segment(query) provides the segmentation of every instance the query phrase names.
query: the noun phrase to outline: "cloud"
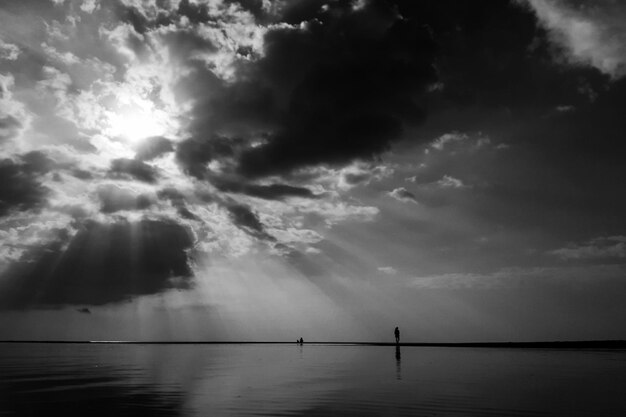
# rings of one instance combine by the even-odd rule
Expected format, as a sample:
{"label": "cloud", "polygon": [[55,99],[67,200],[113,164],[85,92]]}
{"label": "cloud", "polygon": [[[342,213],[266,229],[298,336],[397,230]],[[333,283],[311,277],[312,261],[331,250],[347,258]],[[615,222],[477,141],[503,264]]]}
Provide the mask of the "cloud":
{"label": "cloud", "polygon": [[0,59],[3,59],[11,61],[17,60],[21,52],[18,46],[10,43],[5,42],[0,38]]}
{"label": "cloud", "polygon": [[552,41],[563,48],[567,61],[574,63],[582,63],[592,66],[616,79],[626,75],[626,29],[623,23],[626,18],[626,7],[623,3],[609,0],[600,0],[584,6],[573,0],[524,0],[534,10],[540,22],[550,33]]}
{"label": "cloud", "polygon": [[[273,82],[280,82],[277,78],[296,81],[289,99],[286,120],[281,121],[281,126],[268,139],[267,143],[244,151],[241,156],[239,170],[242,174],[252,177],[288,172],[301,167],[322,164],[345,164],[357,158],[368,159],[390,148],[391,143],[401,138],[404,125],[418,123],[424,118],[424,112],[416,99],[435,78],[433,65],[434,45],[428,33],[410,21],[392,19],[374,23],[369,33],[366,17],[345,11],[337,11],[336,18],[330,13],[318,16],[321,22],[311,21],[304,30],[276,30],[266,35],[266,55],[260,64],[267,71],[263,75]],[[294,54],[300,62],[295,65],[283,58]],[[284,81],[281,89],[289,86]]]}
{"label": "cloud", "polygon": [[429,155],[431,154],[435,155],[437,153],[431,153],[429,149],[434,149],[438,152],[453,155],[460,153],[464,153],[475,152],[479,150],[493,148],[491,140],[488,136],[485,136],[481,133],[473,135],[456,131],[454,132],[446,133],[440,136],[430,143],[430,147],[425,150],[425,154]]}
{"label": "cloud", "polygon": [[93,179],[93,174],[90,172],[85,170],[79,169],[75,169],[70,173],[76,178],[83,180],[88,180]]}
{"label": "cloud", "polygon": [[94,12],[98,7],[99,9],[99,4],[95,2],[97,1],[95,0],[83,0],[82,5],[81,3],[80,9],[84,12],[90,14]]}
{"label": "cloud", "polygon": [[[283,243],[305,253],[313,248],[300,247],[323,239],[324,231],[340,222],[387,220],[389,213],[374,207],[387,197],[428,206],[455,205],[454,214],[468,208],[485,216],[497,211],[503,224],[513,220],[505,200],[536,201],[530,188],[532,159],[500,160],[488,138],[511,141],[510,155],[525,149],[514,142],[532,142],[539,153],[562,137],[567,138],[567,153],[557,153],[557,162],[568,161],[578,146],[587,162],[601,148],[619,156],[623,129],[611,122],[622,108],[617,83],[603,84],[608,79],[587,66],[558,67],[551,61],[544,30],[538,27],[534,11],[506,2],[412,1],[408,0],[351,2],[297,1],[293,2],[229,1],[134,1],[98,2],[75,0],[38,12],[35,25],[20,24],[24,32],[9,27],[10,21],[1,11],[0,24],[21,51],[17,60],[4,60],[0,109],[0,139],[3,153],[32,181],[20,187],[44,190],[31,203],[13,204],[7,213],[49,207],[44,211],[61,210],[99,219],[151,217],[167,213],[192,226],[209,254],[231,255]],[[23,168],[30,164],[16,153],[42,148],[71,152],[72,163],[56,172]],[[577,134],[527,134],[526,125],[564,105],[575,107],[575,112],[563,111],[546,122],[554,126],[569,126]],[[393,182],[401,164],[406,167],[411,159],[406,190]],[[474,195],[450,191],[466,184],[477,187]],[[600,163],[608,177],[618,178],[621,171]],[[590,124],[586,116],[594,104],[603,106]],[[531,223],[542,205],[521,216]],[[416,158],[425,157],[426,168],[417,170]],[[576,181],[583,189],[587,180],[582,171]],[[26,12],[36,1],[14,10]],[[523,130],[525,138],[509,138]],[[589,90],[597,101],[588,104]],[[12,104],[24,104],[21,114]],[[34,216],[39,210],[15,215]],[[414,155],[426,149],[429,155]]]}
{"label": "cloud", "polygon": [[237,148],[241,147],[243,143],[241,139],[237,138],[231,138],[220,135],[215,135],[201,140],[193,138],[183,141],[176,147],[176,157],[184,172],[191,176],[201,179],[205,178],[209,170],[208,163],[216,159],[220,160],[233,158]]}
{"label": "cloud", "polygon": [[572,112],[576,110],[575,106],[567,105],[560,105],[555,108],[555,109],[557,112],[562,113]]}
{"label": "cloud", "polygon": [[355,186],[360,185],[362,186],[367,185],[373,181],[380,181],[394,174],[394,170],[392,167],[382,164],[354,163],[340,170],[340,177],[338,183],[338,187],[341,189],[348,189]]}
{"label": "cloud", "polygon": [[139,145],[134,149],[136,150],[135,159],[141,161],[148,161],[156,158],[170,152],[174,151],[174,147],[171,141],[163,137],[151,137],[141,141]]}
{"label": "cloud", "polygon": [[388,195],[399,201],[406,203],[409,202],[416,204],[418,203],[415,195],[403,187],[400,187],[388,192]]}
{"label": "cloud", "polygon": [[259,198],[271,200],[281,200],[287,197],[317,198],[309,188],[293,186],[285,184],[273,184],[263,185],[243,183],[216,178],[212,182],[218,189],[224,192],[240,193]]}
{"label": "cloud", "polygon": [[462,142],[468,139],[468,135],[458,132],[452,132],[444,134],[432,142],[431,147],[439,151],[441,151],[449,144],[457,142]]}
{"label": "cloud", "polygon": [[46,173],[51,169],[52,161],[40,152],[29,152],[31,153],[21,155],[16,161],[9,159],[0,160],[0,182],[2,185],[0,188],[0,216],[6,215],[12,211],[22,211],[41,208],[46,205],[49,189],[42,184],[42,175]]}
{"label": "cloud", "polygon": [[[321,235],[313,230],[307,229],[300,229],[289,227],[280,229],[276,228],[271,228],[271,234],[277,238],[277,240],[285,244],[302,244],[307,245],[320,242],[323,238]],[[311,247],[307,246],[307,250]]]}
{"label": "cloud", "polygon": [[98,198],[100,199],[101,205],[101,212],[106,213],[111,213],[123,210],[144,210],[148,208],[153,204],[153,200],[149,195],[138,193],[131,189],[111,184],[100,186],[97,191]]}
{"label": "cloud", "polygon": [[265,231],[265,227],[261,222],[258,217],[248,206],[241,204],[232,204],[226,207],[230,216],[230,217],[234,224],[250,235],[262,240],[275,241],[275,238]]}
{"label": "cloud", "polygon": [[365,206],[348,203],[339,199],[329,199],[331,200],[309,201],[303,201],[297,208],[297,213],[306,214],[308,218],[316,223],[320,222],[329,227],[341,222],[370,222],[375,220],[380,211],[377,207],[371,206]]}
{"label": "cloud", "polygon": [[112,223],[85,222],[73,237],[64,231],[51,243],[31,250],[18,261],[13,263],[4,274],[0,289],[0,308],[9,309],[42,308],[69,305],[97,305],[125,301],[143,295],[157,294],[170,289],[186,289],[191,287],[192,273],[188,251],[192,249],[194,240],[189,230],[175,222],[163,219],[132,222],[120,220]]}
{"label": "cloud", "polygon": [[386,267],[378,267],[377,270],[388,275],[395,275],[397,274],[397,270],[393,267],[389,266],[384,266]]}
{"label": "cloud", "polygon": [[434,289],[451,289],[455,290],[470,289],[480,289],[491,290],[495,289],[526,288],[532,285],[568,284],[572,285],[589,284],[589,281],[611,281],[624,275],[624,265],[592,265],[583,268],[577,267],[507,267],[488,273],[453,273],[415,277],[408,285],[413,288]]}
{"label": "cloud", "polygon": [[558,257],[564,260],[598,260],[621,259],[626,258],[626,236],[610,236],[606,237],[598,237],[581,244],[571,244],[570,246],[554,250],[549,252],[550,254]]}
{"label": "cloud", "polygon": [[175,208],[180,216],[185,219],[190,220],[201,220],[198,216],[189,210],[187,206],[187,197],[185,194],[174,188],[165,188],[157,192],[157,197],[162,200],[169,200],[170,204]]}
{"label": "cloud", "polygon": [[[178,161],[189,174],[199,178],[206,172],[206,163],[216,159],[225,160],[231,171],[251,179],[276,175],[284,175],[302,168],[320,165],[344,165],[356,159],[371,159],[389,148],[391,143],[400,139],[405,126],[421,122],[425,116],[420,96],[436,78],[433,64],[435,47],[428,31],[422,26],[400,18],[389,8],[382,13],[366,8],[357,12],[344,5],[332,3],[327,11],[316,8],[305,13],[298,24],[270,25],[264,32],[263,49],[251,55],[242,52],[241,39],[228,32],[232,42],[239,42],[234,75],[229,78],[216,71],[210,73],[191,62],[183,64],[193,70],[187,79],[182,79],[179,88],[194,93],[196,100],[191,112],[190,139],[182,143],[177,150]],[[250,48],[256,51],[255,29],[249,27]],[[215,55],[207,57],[214,66],[220,66]]]}
{"label": "cloud", "polygon": [[123,158],[111,160],[111,166],[109,172],[112,178],[133,179],[148,183],[156,183],[157,179],[157,172],[155,168],[148,164],[140,160]]}
{"label": "cloud", "polygon": [[16,117],[9,115],[4,116],[0,118],[0,144],[9,140],[17,136],[22,125]]}
{"label": "cloud", "polygon": [[465,185],[462,181],[458,179],[448,175],[444,175],[441,179],[436,182],[436,185],[443,188],[460,188],[465,187]]}

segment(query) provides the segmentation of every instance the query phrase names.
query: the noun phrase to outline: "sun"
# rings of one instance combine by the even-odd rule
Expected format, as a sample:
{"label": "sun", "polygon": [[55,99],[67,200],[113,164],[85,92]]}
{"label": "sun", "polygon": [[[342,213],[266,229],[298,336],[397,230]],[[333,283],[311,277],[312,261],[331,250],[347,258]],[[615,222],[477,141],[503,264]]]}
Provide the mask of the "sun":
{"label": "sun", "polygon": [[121,139],[131,145],[148,137],[157,136],[166,136],[172,129],[172,117],[165,111],[159,108],[150,100],[137,96],[132,96],[119,99],[114,108],[107,112],[106,117],[106,127],[104,133],[113,138]]}

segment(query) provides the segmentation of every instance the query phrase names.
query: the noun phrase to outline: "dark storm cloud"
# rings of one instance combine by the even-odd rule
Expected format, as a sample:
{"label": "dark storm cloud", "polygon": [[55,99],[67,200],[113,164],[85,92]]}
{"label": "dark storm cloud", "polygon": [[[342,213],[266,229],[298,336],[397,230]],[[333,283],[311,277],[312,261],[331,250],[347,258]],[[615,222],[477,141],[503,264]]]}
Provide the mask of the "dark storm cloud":
{"label": "dark storm cloud", "polygon": [[251,196],[269,200],[281,200],[287,197],[314,198],[318,197],[309,189],[304,187],[298,187],[280,183],[265,185],[250,184],[233,181],[215,179],[212,182],[220,191],[245,194]]}
{"label": "dark storm cloud", "polygon": [[158,136],[148,138],[142,141],[135,149],[136,153],[135,158],[140,161],[148,161],[173,151],[174,149],[172,142],[166,138]]}
{"label": "dark storm cloud", "polygon": [[[491,199],[482,210],[491,221],[506,219],[510,224],[523,221],[524,228],[532,225],[572,239],[583,239],[598,230],[622,233],[626,224],[621,214],[626,208],[626,195],[615,191],[624,182],[619,179],[626,177],[622,156],[626,150],[626,119],[622,116],[626,103],[626,79],[613,79],[594,66],[579,62],[574,66],[560,58],[559,47],[551,42],[552,36],[540,25],[534,12],[519,2],[485,0],[474,2],[397,0],[398,10],[401,14],[429,25],[441,52],[437,60],[441,86],[438,94],[430,96],[428,121],[421,128],[421,133],[433,137],[456,130],[464,132],[478,132],[511,145],[511,151],[471,170],[469,158],[460,158],[447,166],[459,169],[465,167],[468,174],[474,175],[495,166],[501,167],[495,175],[492,168],[485,180],[493,186],[484,191]],[[592,9],[576,8],[578,15],[604,13],[600,1]],[[601,54],[604,47],[587,52]],[[427,203],[427,199],[419,192],[420,202]],[[476,189],[474,195],[484,192]]]}
{"label": "dark storm cloud", "polygon": [[[454,0],[423,1],[397,0],[396,4],[401,15],[416,20],[430,28],[441,50],[437,64],[442,73],[445,88],[451,87],[455,90],[464,86],[472,89],[466,93],[472,95],[479,92],[477,87],[485,87],[487,95],[498,91],[502,96],[509,97],[514,90],[523,93],[523,89],[516,85],[510,85],[510,75],[528,75],[520,78],[523,83],[527,82],[529,74],[525,74],[533,63],[525,60],[539,52],[546,52],[529,49],[538,34],[534,16],[515,6],[514,2],[498,0],[481,0],[473,2],[462,2]],[[455,95],[461,96],[463,91],[454,91]],[[468,101],[476,98],[467,96]],[[534,47],[542,47],[541,42]]]}
{"label": "dark storm cloud", "polygon": [[[265,53],[263,58],[243,68],[244,77],[228,86],[212,74],[194,67],[194,77],[181,83],[180,88],[198,97],[191,128],[192,138],[179,146],[176,157],[185,171],[199,178],[205,177],[207,162],[223,159],[241,175],[253,178],[276,174],[284,174],[302,167],[320,164],[344,164],[356,158],[369,159],[389,149],[393,142],[401,138],[406,127],[423,121],[427,108],[436,116],[457,108],[469,110],[459,117],[436,119],[427,127],[438,132],[454,129],[479,129],[496,121],[505,125],[513,120],[522,122],[565,103],[575,106],[586,104],[589,97],[581,92],[582,85],[599,90],[603,77],[591,68],[568,68],[567,73],[553,62],[549,44],[533,13],[513,2],[486,0],[476,2],[440,1],[395,1],[376,0],[365,3],[364,9],[353,10],[352,2],[334,2],[323,9],[320,1],[303,1],[284,5],[282,19],[299,27],[272,28],[265,36]],[[254,147],[246,147],[251,142],[257,142]],[[437,82],[438,87],[426,93]]]}
{"label": "dark storm cloud", "polygon": [[215,135],[204,140],[193,138],[183,141],[177,146],[176,153],[176,158],[184,172],[189,175],[200,179],[204,179],[208,172],[207,163],[217,159],[231,158],[235,155],[236,149],[242,146],[243,142],[241,139],[227,137],[219,135]]}
{"label": "dark storm cloud", "polygon": [[174,222],[165,220],[142,220],[137,222],[119,221],[110,224],[87,221],[72,238],[62,231],[56,241],[30,251],[8,268],[2,279],[0,294],[0,308],[15,309],[51,307],[66,305],[97,305],[128,300],[141,295],[155,294],[171,289],[190,289],[192,273],[187,252],[193,246],[193,238],[186,228]]}
{"label": "dark storm cloud", "polygon": [[576,107],[589,105],[589,91],[598,91],[606,89],[607,78],[595,69],[583,65],[565,66],[554,60],[554,49],[545,30],[539,26],[535,14],[518,1],[484,0],[473,2],[463,2],[452,0],[414,2],[409,0],[394,0],[400,14],[429,26],[440,51],[436,63],[439,75],[440,92],[430,96],[429,109],[434,120],[427,124],[428,134],[437,135],[454,130],[493,130],[496,125],[501,129],[509,128],[515,124],[534,122],[559,106],[568,105]]}
{"label": "dark storm cloud", "polygon": [[344,164],[356,158],[369,159],[389,149],[391,142],[400,139],[404,126],[421,122],[425,115],[421,102],[421,96],[427,87],[436,80],[434,67],[435,45],[428,29],[409,20],[393,20],[388,16],[368,10],[353,12],[338,7],[309,21],[307,30],[299,31],[288,29],[272,31],[266,35],[266,56],[259,64],[262,77],[275,86],[278,93],[285,94],[286,108],[280,126],[263,145],[243,151],[240,160],[239,170],[244,176],[255,177],[283,173],[302,167],[320,164]]}
{"label": "dark storm cloud", "polygon": [[275,241],[275,238],[265,231],[265,227],[264,226],[256,214],[247,206],[240,204],[232,204],[227,207],[232,222],[238,227],[250,235],[262,240]]}
{"label": "dark storm cloud", "polygon": [[131,179],[135,179],[139,181],[150,183],[155,183],[157,180],[157,172],[155,168],[139,160],[124,158],[111,160],[111,165],[109,173],[113,178]]}
{"label": "dark storm cloud", "polygon": [[31,209],[36,209],[45,206],[47,197],[49,192],[48,188],[41,184],[41,176],[47,173],[54,165],[52,161],[44,154],[40,152],[30,152],[19,157],[17,161],[9,159],[0,160],[0,204],[0,216],[6,215],[12,211],[23,211]]}
{"label": "dark storm cloud", "polygon": [[391,143],[400,138],[405,126],[420,122],[425,118],[420,96],[436,78],[433,64],[435,45],[428,29],[409,20],[395,16],[391,7],[381,7],[354,12],[347,1],[329,5],[331,10],[324,12],[318,8],[306,17],[306,24],[300,28],[275,27],[265,35],[265,56],[254,62],[241,64],[241,73],[246,75],[228,84],[200,66],[187,61],[194,75],[178,84],[180,94],[190,94],[196,98],[190,130],[192,138],[180,144],[177,150],[177,159],[186,172],[199,178],[205,174],[207,163],[213,160],[230,160],[230,168],[243,176],[253,178],[290,172],[299,168],[320,164],[344,164],[356,158],[371,158],[388,149]]}

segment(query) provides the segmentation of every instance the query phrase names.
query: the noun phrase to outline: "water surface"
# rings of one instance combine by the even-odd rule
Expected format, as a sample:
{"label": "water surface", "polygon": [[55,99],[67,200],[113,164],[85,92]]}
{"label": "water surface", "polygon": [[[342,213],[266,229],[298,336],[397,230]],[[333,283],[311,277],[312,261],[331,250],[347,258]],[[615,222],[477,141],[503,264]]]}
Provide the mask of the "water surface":
{"label": "water surface", "polygon": [[262,344],[228,345],[30,344],[0,344],[0,415],[39,416],[52,415],[79,416],[198,416],[221,415],[252,416],[318,416],[339,415],[368,416],[626,416],[626,351],[425,347],[298,345]]}

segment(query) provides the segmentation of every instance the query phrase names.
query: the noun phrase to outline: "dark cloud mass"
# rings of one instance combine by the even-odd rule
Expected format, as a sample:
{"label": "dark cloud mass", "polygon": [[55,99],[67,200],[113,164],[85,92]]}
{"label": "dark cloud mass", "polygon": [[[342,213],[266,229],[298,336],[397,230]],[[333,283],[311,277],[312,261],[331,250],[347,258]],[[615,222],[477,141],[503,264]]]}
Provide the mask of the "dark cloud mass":
{"label": "dark cloud mass", "polygon": [[[538,26],[536,16],[520,2],[485,0],[475,2],[437,1],[371,0],[356,10],[352,2],[299,1],[281,8],[281,19],[295,26],[275,27],[265,33],[264,57],[237,65],[240,75],[234,83],[225,83],[213,73],[188,60],[192,76],[180,83],[179,88],[196,98],[190,128],[191,137],[177,146],[177,159],[187,173],[197,178],[205,178],[209,161],[223,162],[222,168],[251,179],[273,175],[285,175],[300,168],[318,165],[343,165],[355,159],[371,159],[390,149],[394,142],[406,137],[407,129],[423,122],[428,112],[434,120],[426,126],[426,135],[413,135],[415,140],[453,130],[493,128],[497,124],[526,123],[565,103],[576,107],[588,102],[587,90],[601,90],[606,78],[592,68],[581,66],[564,69],[556,63],[545,30]],[[179,46],[182,50],[194,51],[204,40],[196,38]],[[257,17],[262,14],[257,4],[246,5]],[[452,119],[448,116],[451,110],[463,112]]]}
{"label": "dark cloud mass", "polygon": [[135,159],[142,161],[149,161],[169,152],[172,152],[174,149],[172,142],[166,138],[162,137],[151,137],[146,139],[145,139],[137,146],[136,151]]}
{"label": "dark cloud mass", "polygon": [[120,158],[112,160],[110,170],[110,174],[113,178],[128,179],[136,179],[136,180],[148,183],[155,183],[157,180],[157,172],[155,168],[148,164],[140,160],[124,158]]}
{"label": "dark cloud mass", "polygon": [[8,116],[0,117],[0,144],[7,140],[12,139],[16,135],[18,131],[22,126],[20,122],[14,117],[10,115],[6,115]]}
{"label": "dark cloud mass", "polygon": [[246,194],[255,197],[271,200],[280,200],[289,197],[312,198],[316,198],[317,197],[309,188],[293,186],[285,184],[276,184],[262,185],[242,183],[237,181],[230,181],[221,179],[217,179],[212,182],[220,191]]}
{"label": "dark cloud mass", "polygon": [[284,174],[299,168],[320,164],[344,164],[356,158],[369,159],[388,149],[391,143],[400,138],[405,126],[421,122],[425,115],[421,104],[423,92],[437,79],[434,66],[435,44],[427,28],[412,21],[395,16],[391,7],[379,7],[383,12],[376,10],[353,11],[347,2],[331,3],[327,12],[318,8],[304,20],[302,28],[277,27],[265,34],[265,56],[259,60],[241,66],[242,77],[236,83],[226,84],[205,70],[195,68],[192,78],[182,81],[179,88],[198,97],[191,126],[192,137],[178,145],[177,158],[184,170],[196,177],[202,177],[206,170],[206,164],[215,159],[231,159],[231,169],[245,177],[256,178],[276,174]]}
{"label": "dark cloud mass", "polygon": [[[436,80],[433,63],[435,46],[428,30],[408,20],[384,20],[369,25],[367,13],[362,12],[334,18],[322,14],[320,22],[311,20],[307,31],[276,30],[266,36],[266,56],[260,64],[263,76],[287,93],[287,107],[281,125],[265,144],[245,151],[241,156],[239,170],[244,176],[255,177],[287,172],[302,167],[319,164],[342,164],[357,158],[369,159],[388,149],[391,142],[399,139],[405,124],[420,122],[425,115],[420,103],[420,96],[429,85]],[[282,84],[281,79],[294,82],[292,86]],[[298,65],[286,60],[301,60]]]}
{"label": "dark cloud mass", "polygon": [[234,157],[236,148],[241,147],[243,143],[241,139],[224,137],[220,135],[215,135],[208,138],[198,139],[193,138],[184,141],[179,144],[176,150],[176,157],[184,172],[191,176],[200,179],[206,178],[208,171],[206,164],[211,161],[216,159],[221,160]]}
{"label": "dark cloud mass", "polygon": [[46,199],[49,193],[49,189],[41,184],[41,176],[49,171],[53,165],[52,161],[41,152],[31,152],[21,156],[18,161],[6,159],[0,161],[0,211],[0,216],[4,216],[12,211],[21,211],[40,208],[46,204]]}
{"label": "dark cloud mass", "polygon": [[162,200],[169,200],[170,204],[177,209],[178,214],[183,218],[191,220],[199,220],[199,218],[188,209],[186,205],[186,196],[179,191],[173,188],[165,188],[157,192],[157,197]]}
{"label": "dark cloud mass", "polygon": [[87,221],[73,237],[68,237],[66,232],[61,232],[59,238],[50,244],[31,250],[9,267],[0,285],[0,309],[19,309],[33,307],[50,307],[66,305],[97,305],[128,300],[141,295],[157,294],[168,289],[190,289],[192,273],[188,253],[194,242],[189,230],[175,222],[162,220],[142,220],[137,222],[119,221],[110,224]]}
{"label": "dark cloud mass", "polygon": [[275,241],[275,238],[265,231],[265,227],[256,214],[247,206],[240,204],[232,204],[226,207],[234,224],[249,234],[262,240]]}

